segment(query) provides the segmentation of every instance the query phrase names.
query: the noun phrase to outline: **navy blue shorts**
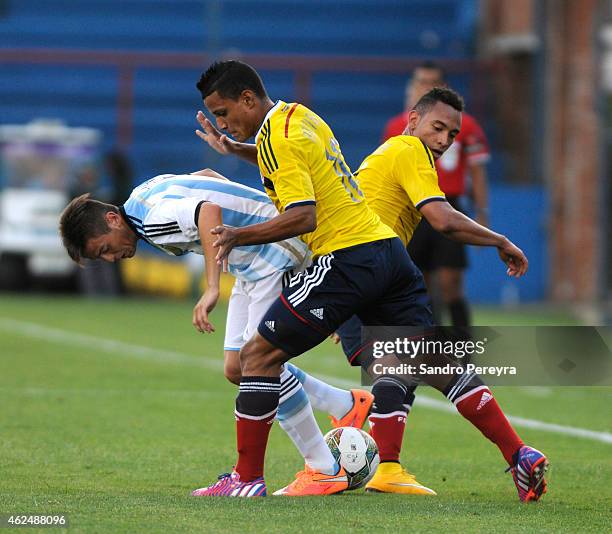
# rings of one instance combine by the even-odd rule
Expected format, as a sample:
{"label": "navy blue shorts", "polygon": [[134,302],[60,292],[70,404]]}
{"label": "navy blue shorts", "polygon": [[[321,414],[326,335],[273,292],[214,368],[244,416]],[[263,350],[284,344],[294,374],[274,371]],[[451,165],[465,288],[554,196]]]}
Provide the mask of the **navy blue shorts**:
{"label": "navy blue shorts", "polygon": [[266,313],[258,327],[260,335],[292,357],[303,353],[320,343],[355,314],[365,326],[413,326],[418,325],[431,326],[433,322],[429,301],[422,275],[410,258],[399,238],[392,238],[345,248],[317,258],[311,267],[291,279],[288,285]]}

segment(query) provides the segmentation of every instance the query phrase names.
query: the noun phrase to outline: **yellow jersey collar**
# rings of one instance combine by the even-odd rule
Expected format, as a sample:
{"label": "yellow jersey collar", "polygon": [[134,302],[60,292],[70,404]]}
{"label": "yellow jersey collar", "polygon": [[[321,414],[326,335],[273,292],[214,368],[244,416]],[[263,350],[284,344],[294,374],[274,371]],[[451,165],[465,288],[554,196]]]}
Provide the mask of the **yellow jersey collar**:
{"label": "yellow jersey collar", "polygon": [[283,105],[286,103],[280,100],[277,100],[273,107],[268,111],[261,124],[259,128],[255,137],[255,143],[257,144],[259,136],[260,136],[262,128],[270,117]]}

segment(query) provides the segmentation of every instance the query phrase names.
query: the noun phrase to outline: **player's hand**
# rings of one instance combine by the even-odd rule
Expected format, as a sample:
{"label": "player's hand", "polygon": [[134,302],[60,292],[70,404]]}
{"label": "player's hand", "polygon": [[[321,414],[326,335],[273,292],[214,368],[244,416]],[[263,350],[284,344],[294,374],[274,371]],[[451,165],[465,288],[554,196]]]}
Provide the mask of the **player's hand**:
{"label": "player's hand", "polygon": [[216,288],[209,288],[202,296],[197,303],[193,310],[192,322],[195,328],[200,332],[204,332],[211,333],[215,331],[214,325],[209,320],[208,314],[212,312],[216,305],[219,297],[219,290]]}
{"label": "player's hand", "polygon": [[196,118],[202,129],[203,130],[195,130],[196,135],[206,142],[213,149],[219,153],[225,155],[232,153],[233,146],[236,142],[231,139],[225,134],[218,130],[204,114],[202,111],[198,111]]}
{"label": "player's hand", "polygon": [[330,333],[329,338],[332,340],[334,344],[338,344],[341,340],[339,335],[335,332],[331,334]]}
{"label": "player's hand", "polygon": [[508,239],[502,246],[498,247],[498,253],[501,260],[507,265],[507,275],[518,278],[525,274],[528,268],[528,262],[527,258],[521,249],[520,249],[510,241]]}
{"label": "player's hand", "polygon": [[231,251],[237,244],[237,234],[236,230],[225,226],[216,226],[210,230],[211,234],[219,236],[213,244],[214,247],[218,249],[216,260],[218,264],[223,265],[223,269],[227,271],[228,257]]}

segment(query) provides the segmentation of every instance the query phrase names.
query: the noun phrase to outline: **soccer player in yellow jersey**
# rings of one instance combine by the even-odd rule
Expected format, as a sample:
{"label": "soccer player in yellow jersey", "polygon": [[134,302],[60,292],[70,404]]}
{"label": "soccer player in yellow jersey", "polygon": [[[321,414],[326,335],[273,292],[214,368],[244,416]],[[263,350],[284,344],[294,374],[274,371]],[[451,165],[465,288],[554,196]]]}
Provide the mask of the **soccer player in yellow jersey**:
{"label": "soccer player in yellow jersey", "polygon": [[[365,159],[355,174],[370,206],[399,236],[405,245],[409,243],[421,217],[425,217],[435,230],[458,242],[486,246],[496,246],[502,260],[507,263],[509,256],[522,254],[508,239],[476,223],[452,207],[439,187],[434,162],[443,154],[459,131],[458,113],[463,107],[462,100],[452,90],[437,88],[426,94],[409,113],[409,122],[404,135],[391,138]],[[399,459],[406,417],[414,399],[415,386],[407,386],[393,376],[378,377],[375,385],[376,407],[369,418],[373,435],[379,445],[382,464],[366,487],[368,491],[414,494],[432,494],[431,490],[418,483],[399,463]],[[344,350],[351,364],[368,368],[371,363],[362,349],[361,334],[362,325],[357,317],[353,317],[338,329]],[[518,442],[511,431],[495,435],[496,418],[492,418],[489,422],[483,422],[479,428],[496,443],[513,469],[518,460],[514,458]],[[458,395],[450,389],[444,392],[457,406],[458,410],[471,420],[466,405],[485,394],[482,385]],[[517,482],[519,496],[526,497],[528,493]],[[525,447],[523,455],[534,448]],[[543,492],[545,486],[540,484],[538,491]],[[529,499],[540,497],[535,492]]]}
{"label": "soccer player in yellow jersey", "polygon": [[435,167],[431,166],[435,156],[420,138],[409,135],[403,135],[392,138],[379,147],[364,160],[355,174],[371,208],[394,230],[406,246],[422,217],[421,209],[428,203],[445,200],[445,196],[439,187]]}
{"label": "soccer player in yellow jersey", "polygon": [[[236,154],[258,165],[266,191],[281,213],[269,221],[237,229],[222,226],[211,230],[216,235],[217,261],[222,262],[233,247],[276,241],[299,235],[310,245],[315,261],[310,268],[293,278],[264,316],[256,334],[245,344],[240,353],[242,377],[236,405],[237,435],[239,459],[233,473],[221,476],[215,484],[197,491],[197,495],[246,497],[264,494],[263,465],[269,429],[278,405],[280,368],[285,362],[318,344],[355,313],[367,325],[432,325],[431,313],[422,276],[410,259],[402,242],[388,226],[384,225],[364,201],[363,195],[346,164],[330,129],[317,115],[300,105],[270,100],[256,71],[240,61],[224,61],[210,66],[197,84],[206,106],[216,119],[217,126],[234,137],[235,142],[220,134],[201,117],[206,132],[198,134],[221,152]],[[458,374],[427,380],[455,403],[460,413],[498,445],[511,467],[520,468],[526,500],[538,498],[543,490],[543,474],[547,459],[536,450],[524,446],[501,411],[491,393],[476,375]],[[322,495],[340,492],[347,488],[347,479],[342,467],[335,473],[315,472],[307,466],[282,493],[286,495]],[[497,246],[511,276],[521,276],[527,270],[527,261],[523,253],[505,238],[485,229],[471,231],[477,244]],[[421,148],[427,156],[446,150],[453,140],[448,131],[460,129],[461,105],[455,104],[451,128],[434,126],[442,132]],[[460,236],[469,231],[469,224],[464,221],[450,230]],[[254,136],[255,146],[244,142]]]}

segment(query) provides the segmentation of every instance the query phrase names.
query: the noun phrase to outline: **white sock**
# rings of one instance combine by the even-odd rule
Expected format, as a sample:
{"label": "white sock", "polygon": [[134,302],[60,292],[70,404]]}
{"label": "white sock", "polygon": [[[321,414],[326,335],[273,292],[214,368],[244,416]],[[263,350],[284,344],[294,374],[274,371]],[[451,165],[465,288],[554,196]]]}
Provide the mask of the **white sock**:
{"label": "white sock", "polygon": [[277,418],[281,427],[289,436],[303,457],[307,465],[317,471],[327,474],[336,474],[338,469],[337,464],[329,448],[326,443],[314,417],[311,405],[300,381],[285,367],[281,373],[281,390]]}
{"label": "white sock", "polygon": [[286,364],[285,367],[301,382],[312,405],[316,409],[327,413],[338,419],[344,416],[352,409],[354,401],[353,396],[350,391],[337,388],[326,383],[308,374],[291,364]]}

